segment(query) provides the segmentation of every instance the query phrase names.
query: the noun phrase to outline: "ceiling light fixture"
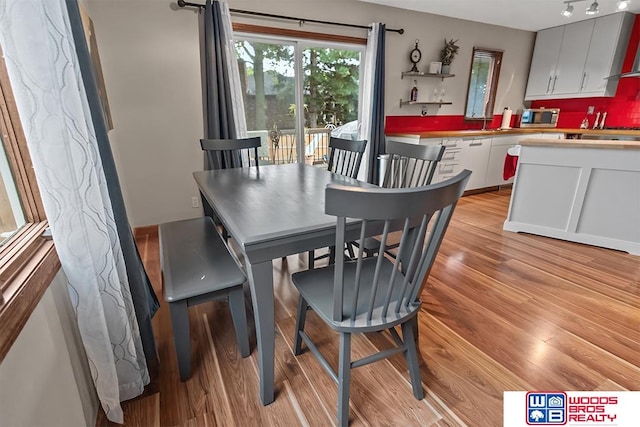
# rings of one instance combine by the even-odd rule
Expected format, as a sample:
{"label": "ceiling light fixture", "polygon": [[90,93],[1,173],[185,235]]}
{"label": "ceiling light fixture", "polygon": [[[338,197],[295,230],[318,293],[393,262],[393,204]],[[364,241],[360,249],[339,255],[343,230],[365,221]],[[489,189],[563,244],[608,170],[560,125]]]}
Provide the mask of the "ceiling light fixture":
{"label": "ceiling light fixture", "polygon": [[599,5],[597,1],[594,1],[586,10],[586,14],[589,15],[595,15],[599,13]]}
{"label": "ceiling light fixture", "polygon": [[625,10],[629,7],[630,3],[630,0],[619,0],[616,5],[616,9],[619,11]]}
{"label": "ceiling light fixture", "polygon": [[571,2],[567,1],[568,2],[564,2],[567,4],[566,9],[561,12],[562,15],[566,17],[571,17],[573,14],[574,8],[571,4]]}
{"label": "ceiling light fixture", "polygon": [[[566,5],[566,8],[561,11],[561,15],[568,18],[573,16],[574,8],[573,3],[581,2],[586,0],[566,0],[562,2]],[[591,2],[590,6],[586,9],[585,14],[591,16],[596,15],[600,13],[599,5],[598,0],[588,0]],[[616,7],[615,11],[623,11],[628,9],[632,0],[617,0]]]}

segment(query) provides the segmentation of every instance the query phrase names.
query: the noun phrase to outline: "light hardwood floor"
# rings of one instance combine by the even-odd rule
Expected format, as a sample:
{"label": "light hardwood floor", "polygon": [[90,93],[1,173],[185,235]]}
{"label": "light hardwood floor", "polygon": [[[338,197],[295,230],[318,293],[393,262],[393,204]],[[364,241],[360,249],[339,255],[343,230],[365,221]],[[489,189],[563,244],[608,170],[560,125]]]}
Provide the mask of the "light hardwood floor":
{"label": "light hardwood floor", "polygon": [[[460,201],[423,294],[423,308],[419,316],[421,372],[426,398],[420,403],[413,398],[403,357],[399,356],[353,371],[351,395],[351,424],[377,426],[502,426],[502,392],[508,390],[640,390],[640,258],[620,252],[546,238],[501,231],[511,194],[506,190],[465,197]],[[154,323],[161,363],[143,397],[123,403],[126,425],[207,426],[332,425],[336,409],[336,387],[309,352],[294,358],[291,349],[297,294],[289,279],[290,273],[305,268],[303,257],[291,256],[284,262],[275,262],[274,279],[276,290],[276,401],[267,407],[259,405],[255,337],[251,336],[252,357],[243,360],[236,349],[229,311],[223,302],[212,302],[191,308],[193,378],[183,383],[178,379],[168,308],[163,301]],[[157,234],[153,231],[136,235],[140,250],[157,294],[161,297]],[[310,312],[308,324],[311,335],[335,367],[337,363],[337,337]],[[354,358],[390,344],[386,335],[370,334],[354,341]],[[96,424],[108,425],[102,415]]]}

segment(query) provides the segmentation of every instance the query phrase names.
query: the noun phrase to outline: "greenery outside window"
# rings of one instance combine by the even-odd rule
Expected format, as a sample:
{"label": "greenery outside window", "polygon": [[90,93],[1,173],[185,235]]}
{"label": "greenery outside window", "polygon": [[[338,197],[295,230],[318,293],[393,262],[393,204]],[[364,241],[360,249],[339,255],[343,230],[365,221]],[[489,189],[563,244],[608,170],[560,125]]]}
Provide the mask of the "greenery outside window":
{"label": "greenery outside window", "polygon": [[49,284],[61,266],[51,240],[42,236],[47,227],[47,223],[23,131],[7,73],[4,57],[0,48],[0,206],[0,326],[0,361],[2,360],[15,340]]}
{"label": "greenery outside window", "polygon": [[248,133],[251,136],[259,136],[263,139],[259,154],[262,163],[282,163],[303,162],[325,168],[328,154],[328,143],[330,135],[355,139],[357,135],[360,99],[361,95],[360,78],[366,39],[358,39],[289,30],[244,25],[240,28],[234,23],[237,59],[239,66]]}
{"label": "greenery outside window", "polygon": [[465,120],[480,120],[493,118],[494,107],[503,52],[496,50],[474,47],[473,51],[467,96],[465,108]]}

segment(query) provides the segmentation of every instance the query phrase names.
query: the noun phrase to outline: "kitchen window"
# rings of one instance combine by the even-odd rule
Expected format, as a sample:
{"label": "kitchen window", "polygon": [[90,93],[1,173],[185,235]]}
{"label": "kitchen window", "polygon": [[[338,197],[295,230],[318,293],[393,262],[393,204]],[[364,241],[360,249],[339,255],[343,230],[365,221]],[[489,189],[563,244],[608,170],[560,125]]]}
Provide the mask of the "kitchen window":
{"label": "kitchen window", "polygon": [[47,223],[25,139],[2,53],[0,48],[0,246],[0,326],[0,361],[2,360],[15,340],[60,266],[52,241],[43,236]]}
{"label": "kitchen window", "polygon": [[490,119],[493,118],[494,106],[501,66],[503,52],[501,51],[474,47],[473,51],[467,96],[465,108],[465,120],[481,120],[486,118]]}

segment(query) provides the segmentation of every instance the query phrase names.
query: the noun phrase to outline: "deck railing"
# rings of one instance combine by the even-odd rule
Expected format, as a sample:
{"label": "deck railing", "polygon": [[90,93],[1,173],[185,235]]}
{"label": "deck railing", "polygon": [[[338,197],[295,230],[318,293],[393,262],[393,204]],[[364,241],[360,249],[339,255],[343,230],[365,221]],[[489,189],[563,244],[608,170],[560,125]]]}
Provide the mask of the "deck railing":
{"label": "deck railing", "polygon": [[[262,147],[260,150],[260,155],[261,161],[273,164],[279,164],[292,163],[296,162],[298,157],[297,140],[295,129],[282,129],[275,132],[261,131],[253,131],[249,132],[250,136],[261,136],[262,140]],[[304,148],[304,158],[306,163],[315,165],[326,163],[328,158],[328,148],[331,129],[325,128],[307,128],[304,134],[305,141]]]}

